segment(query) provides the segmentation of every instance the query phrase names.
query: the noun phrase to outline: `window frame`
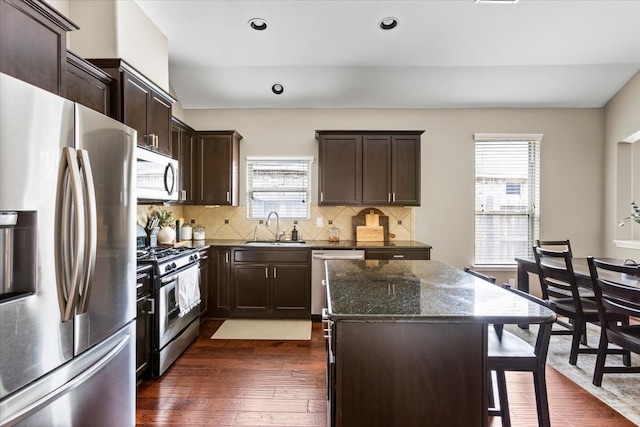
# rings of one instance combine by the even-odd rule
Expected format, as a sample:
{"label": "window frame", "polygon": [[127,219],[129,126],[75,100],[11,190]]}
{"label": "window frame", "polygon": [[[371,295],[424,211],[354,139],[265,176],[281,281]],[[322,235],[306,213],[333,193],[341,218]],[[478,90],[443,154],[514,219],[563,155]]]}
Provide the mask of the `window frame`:
{"label": "window frame", "polygon": [[[278,214],[280,219],[291,220],[309,220],[311,215],[312,165],[314,161],[314,156],[247,156],[245,165],[246,167],[246,183],[245,187],[247,204],[246,205],[246,218],[249,220],[258,220],[267,218],[268,212],[264,212],[261,214],[255,214],[253,194],[258,191],[254,185],[254,179],[252,163],[273,163],[275,167],[279,163],[283,164],[282,170],[286,170],[287,167],[293,167],[298,166],[302,163],[306,163],[306,185],[302,187],[292,187],[291,193],[306,193],[304,200],[305,208],[305,215],[299,215],[289,214],[287,209],[280,208],[266,209],[270,211],[275,210]],[[272,192],[278,192],[276,188],[280,189],[280,193],[286,193],[286,187],[279,186],[269,188],[263,192],[267,193]],[[278,203],[287,203],[286,199]]]}
{"label": "window frame", "polygon": [[[532,247],[535,241],[539,237],[540,225],[540,171],[542,134],[474,134],[474,261],[474,265],[487,267],[510,266],[516,266],[515,256],[532,256]],[[527,143],[527,180],[522,182],[521,192],[527,194],[527,203],[524,209],[519,209],[514,205],[501,205],[500,208],[489,211],[477,208],[479,195],[478,188],[479,178],[477,160],[479,143],[495,143],[497,146],[510,143]],[[503,259],[490,260],[487,254],[480,253],[483,240],[479,234],[482,231],[478,229],[479,221],[482,217],[486,218],[492,216],[509,216],[515,220],[519,217],[527,216],[526,251],[521,253],[513,248],[513,256],[507,255]],[[505,184],[515,182],[514,180],[504,177]],[[505,196],[513,196],[513,194],[508,194],[507,185],[505,185]],[[503,230],[502,223],[499,230]],[[505,210],[504,206],[510,208]]]}

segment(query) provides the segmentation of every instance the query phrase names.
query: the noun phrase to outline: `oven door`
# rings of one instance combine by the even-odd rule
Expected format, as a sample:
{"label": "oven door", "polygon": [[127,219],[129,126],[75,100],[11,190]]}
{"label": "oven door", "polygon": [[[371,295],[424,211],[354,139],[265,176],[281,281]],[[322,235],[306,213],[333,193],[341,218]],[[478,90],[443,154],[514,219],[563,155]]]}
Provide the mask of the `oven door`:
{"label": "oven door", "polygon": [[[179,317],[179,310],[177,290],[176,286],[179,275],[185,273],[192,269],[199,270],[197,262],[169,275],[160,278],[157,302],[158,306],[156,311],[158,318],[158,337],[155,350],[160,351],[186,328],[197,317],[200,311],[199,305],[194,307],[187,313],[183,317]],[[200,285],[198,279],[198,286]]]}

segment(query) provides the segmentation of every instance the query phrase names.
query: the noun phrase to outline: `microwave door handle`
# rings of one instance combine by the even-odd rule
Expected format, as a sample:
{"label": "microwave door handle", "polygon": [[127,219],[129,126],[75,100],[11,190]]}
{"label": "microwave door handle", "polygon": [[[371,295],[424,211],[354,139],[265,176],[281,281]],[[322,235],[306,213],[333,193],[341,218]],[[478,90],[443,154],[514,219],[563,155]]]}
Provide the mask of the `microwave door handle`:
{"label": "microwave door handle", "polygon": [[[170,163],[168,163],[165,169],[164,179],[165,189],[170,196],[173,193],[176,179],[175,178],[175,170],[174,166]],[[169,177],[171,180],[170,185],[169,182]]]}
{"label": "microwave door handle", "polygon": [[85,213],[83,208],[84,202],[80,174],[77,161],[76,151],[70,147],[64,147],[63,149],[58,178],[58,196],[56,202],[54,245],[54,250],[58,296],[61,312],[61,320],[65,322],[71,320],[75,314],[74,310],[78,297],[80,281],[79,277],[81,264],[84,257],[84,221]]}
{"label": "microwave door handle", "polygon": [[86,248],[83,263],[83,268],[84,274],[82,278],[82,285],[80,289],[80,301],[78,313],[86,313],[88,308],[92,277],[94,273],[97,248],[97,215],[95,190],[90,159],[87,150],[78,150],[78,160],[81,168],[84,188],[86,197],[85,202],[85,239],[84,243]]}

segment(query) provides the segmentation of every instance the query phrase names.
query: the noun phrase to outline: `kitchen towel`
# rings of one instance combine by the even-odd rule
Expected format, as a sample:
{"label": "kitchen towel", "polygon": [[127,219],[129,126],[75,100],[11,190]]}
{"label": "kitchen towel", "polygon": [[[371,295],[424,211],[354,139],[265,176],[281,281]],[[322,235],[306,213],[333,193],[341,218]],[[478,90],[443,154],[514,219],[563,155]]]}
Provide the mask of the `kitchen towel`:
{"label": "kitchen towel", "polygon": [[200,296],[199,281],[200,277],[198,268],[190,268],[179,274],[176,285],[176,293],[178,297],[179,317],[182,317],[201,302]]}

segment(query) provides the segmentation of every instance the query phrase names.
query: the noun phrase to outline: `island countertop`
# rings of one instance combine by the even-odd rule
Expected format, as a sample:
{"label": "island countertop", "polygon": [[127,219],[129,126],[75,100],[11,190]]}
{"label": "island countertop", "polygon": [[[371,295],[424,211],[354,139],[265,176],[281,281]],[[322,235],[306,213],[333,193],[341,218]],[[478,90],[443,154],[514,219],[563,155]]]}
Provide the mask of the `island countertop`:
{"label": "island countertop", "polygon": [[351,321],[400,321],[450,323],[543,323],[555,320],[555,312],[449,265],[436,261],[375,261],[327,260],[326,264],[328,315],[332,320]]}

